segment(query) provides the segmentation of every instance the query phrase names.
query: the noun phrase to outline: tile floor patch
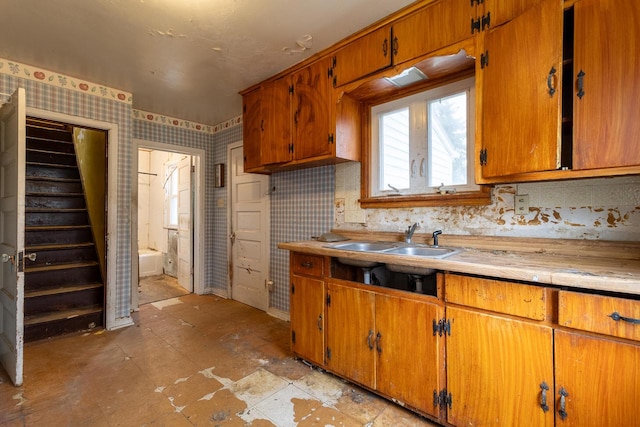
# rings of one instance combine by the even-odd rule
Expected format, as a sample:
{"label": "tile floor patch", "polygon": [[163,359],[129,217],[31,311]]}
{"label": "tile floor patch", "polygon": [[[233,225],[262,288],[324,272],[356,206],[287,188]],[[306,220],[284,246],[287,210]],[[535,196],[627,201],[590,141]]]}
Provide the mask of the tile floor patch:
{"label": "tile floor patch", "polygon": [[321,406],[321,402],[317,401],[314,397],[290,383],[286,388],[259,402],[254,408],[262,413],[267,414],[268,418],[280,427],[293,427],[297,426],[297,422],[306,417],[312,412],[314,408]]}
{"label": "tile floor patch", "polygon": [[338,401],[343,394],[343,390],[345,389],[345,384],[340,380],[330,375],[321,373],[314,370],[300,379],[293,382],[294,385],[310,394],[321,401],[327,406],[333,407]]}
{"label": "tile floor patch", "polygon": [[283,379],[259,367],[256,371],[231,385],[229,389],[237,398],[245,402],[250,409],[258,403],[282,389],[287,387],[288,383]]}

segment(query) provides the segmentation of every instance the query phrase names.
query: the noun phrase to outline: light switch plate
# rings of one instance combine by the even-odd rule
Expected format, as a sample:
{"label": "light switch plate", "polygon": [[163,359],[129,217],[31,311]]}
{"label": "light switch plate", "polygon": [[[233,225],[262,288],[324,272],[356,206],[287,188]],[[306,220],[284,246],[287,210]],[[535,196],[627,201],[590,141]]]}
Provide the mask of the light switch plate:
{"label": "light switch plate", "polygon": [[515,195],[515,213],[521,215],[527,214],[529,211],[529,195]]}

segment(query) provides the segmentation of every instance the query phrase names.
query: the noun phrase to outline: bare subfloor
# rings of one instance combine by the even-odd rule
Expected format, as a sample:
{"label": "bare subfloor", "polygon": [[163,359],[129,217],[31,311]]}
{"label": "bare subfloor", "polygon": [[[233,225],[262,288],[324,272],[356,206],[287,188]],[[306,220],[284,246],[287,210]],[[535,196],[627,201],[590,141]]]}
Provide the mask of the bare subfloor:
{"label": "bare subfloor", "polygon": [[24,385],[17,388],[12,385],[4,372],[0,370],[0,426],[303,426],[429,426],[433,425],[396,405],[326,373],[319,372],[292,358],[289,348],[289,324],[242,304],[212,296],[189,295],[143,306],[134,314],[135,326],[107,332],[102,330],[26,344]]}
{"label": "bare subfloor", "polygon": [[139,305],[147,304],[151,302],[155,302],[164,300],[189,294],[189,292],[178,283],[178,279],[164,274],[159,275],[149,276],[140,279],[139,284]]}

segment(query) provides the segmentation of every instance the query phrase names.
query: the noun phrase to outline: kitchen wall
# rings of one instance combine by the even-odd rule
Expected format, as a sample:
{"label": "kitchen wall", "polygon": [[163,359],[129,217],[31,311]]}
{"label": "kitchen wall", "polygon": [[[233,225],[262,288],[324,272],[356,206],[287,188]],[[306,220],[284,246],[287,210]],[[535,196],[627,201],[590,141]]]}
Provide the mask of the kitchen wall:
{"label": "kitchen wall", "polygon": [[131,268],[131,253],[130,249],[131,233],[130,210],[131,180],[130,176],[131,162],[131,150],[132,98],[131,94],[69,77],[47,70],[0,58],[0,94],[11,94],[19,87],[25,88],[28,107],[110,123],[118,124],[118,158],[112,161],[117,161],[118,205],[109,207],[109,215],[117,215],[117,226],[115,232],[117,236],[116,254],[118,261],[116,268],[115,311],[115,324],[127,323],[118,319],[129,318],[130,310]]}
{"label": "kitchen wall", "polygon": [[217,126],[205,126],[152,113],[133,110],[133,137],[138,139],[200,149],[205,150],[205,157],[203,161],[205,177],[204,200],[204,286],[205,292],[221,294],[226,296],[228,287],[227,232],[227,188],[214,188],[214,165],[218,163],[227,163],[227,146],[231,144],[242,140],[242,129],[240,116]]}
{"label": "kitchen wall", "polygon": [[[336,165],[334,228],[348,230],[375,230],[400,232],[413,222],[419,222],[419,228],[416,233],[430,233],[441,228],[445,234],[602,240],[640,241],[640,176],[588,179],[564,181],[503,185],[495,186],[493,193],[493,203],[487,206],[396,209],[360,209],[357,202],[360,195],[360,165],[356,163]],[[514,198],[515,194],[529,194],[529,210],[524,216],[514,212]]]}

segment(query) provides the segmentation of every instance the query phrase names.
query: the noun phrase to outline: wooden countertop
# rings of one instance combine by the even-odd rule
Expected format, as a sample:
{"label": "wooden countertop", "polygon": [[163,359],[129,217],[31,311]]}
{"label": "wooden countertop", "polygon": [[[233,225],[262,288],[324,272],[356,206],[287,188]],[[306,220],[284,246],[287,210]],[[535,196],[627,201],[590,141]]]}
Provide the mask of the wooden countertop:
{"label": "wooden countertop", "polygon": [[[458,253],[443,259],[433,259],[414,256],[366,252],[345,251],[331,248],[335,243],[320,242],[314,240],[280,243],[277,247],[289,251],[333,257],[337,257],[432,268],[440,270],[575,288],[596,290],[640,295],[640,244],[633,242],[598,242],[544,239],[481,238],[470,236],[441,236],[440,246],[461,249]],[[360,241],[397,241],[397,236],[374,234],[369,233],[361,236],[355,235],[350,238]],[[374,237],[387,237],[387,239],[378,239]]]}

